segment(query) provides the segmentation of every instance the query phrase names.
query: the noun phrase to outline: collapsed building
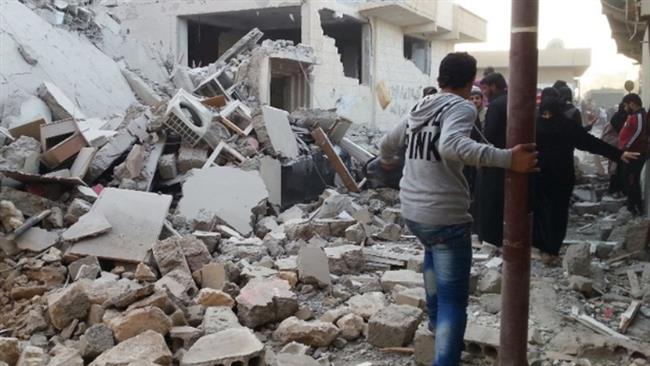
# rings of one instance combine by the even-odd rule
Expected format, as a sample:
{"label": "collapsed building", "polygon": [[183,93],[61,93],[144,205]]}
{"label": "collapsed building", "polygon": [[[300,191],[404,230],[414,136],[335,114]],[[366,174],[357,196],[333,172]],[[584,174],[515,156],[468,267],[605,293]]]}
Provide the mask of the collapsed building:
{"label": "collapsed building", "polygon": [[[381,132],[375,129],[387,123],[434,78],[433,55],[460,40],[480,39],[485,23],[449,2],[409,1],[355,2],[351,1],[151,2],[33,0],[1,3],[0,41],[3,45],[0,99],[0,232],[0,365],[185,365],[431,365],[434,340],[425,320],[426,305],[422,274],[422,250],[401,219],[398,193],[365,176],[363,166],[374,157]],[[533,267],[530,355],[532,364],[644,365],[648,357],[650,273],[648,261],[648,220],[631,220],[620,199],[607,197],[599,176],[584,174],[575,193],[572,238],[562,268]],[[475,241],[465,364],[490,365],[499,353],[500,269],[503,261],[497,248]],[[368,40],[386,45],[386,51],[371,49],[368,69],[363,62]],[[431,41],[427,53],[410,36]],[[345,47],[347,35],[363,42]],[[415,63],[403,57],[409,48]]]}

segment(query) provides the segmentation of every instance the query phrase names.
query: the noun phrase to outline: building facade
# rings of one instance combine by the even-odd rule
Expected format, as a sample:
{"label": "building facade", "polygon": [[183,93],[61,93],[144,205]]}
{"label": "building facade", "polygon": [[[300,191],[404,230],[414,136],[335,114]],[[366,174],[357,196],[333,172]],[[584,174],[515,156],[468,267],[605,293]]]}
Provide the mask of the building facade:
{"label": "building facade", "polygon": [[[342,115],[357,123],[370,124],[386,130],[406,114],[426,86],[436,85],[437,71],[440,60],[460,42],[483,42],[486,37],[486,21],[449,0],[400,0],[378,1],[348,0],[168,0],[135,2],[120,1],[114,12],[131,35],[154,45],[163,52],[173,54],[177,62],[191,66],[204,66],[214,61],[251,29],[256,27],[263,31],[265,39],[285,39],[312,47],[317,61],[307,69],[299,66],[293,72],[306,78],[307,88],[294,88],[305,95],[291,99],[304,101],[302,107],[336,109]],[[378,101],[378,93],[386,90],[390,93],[390,103],[384,110]],[[270,92],[280,89],[285,81],[272,72]]]}
{"label": "building facade", "polygon": [[[538,88],[542,89],[553,85],[556,80],[565,80],[575,91],[579,86],[579,79],[585,72],[591,64],[591,49],[578,49],[548,48],[539,50]],[[507,80],[509,76],[509,51],[477,51],[471,53],[477,58],[479,66],[479,73],[481,73],[488,67],[493,67],[496,71],[502,73]]]}

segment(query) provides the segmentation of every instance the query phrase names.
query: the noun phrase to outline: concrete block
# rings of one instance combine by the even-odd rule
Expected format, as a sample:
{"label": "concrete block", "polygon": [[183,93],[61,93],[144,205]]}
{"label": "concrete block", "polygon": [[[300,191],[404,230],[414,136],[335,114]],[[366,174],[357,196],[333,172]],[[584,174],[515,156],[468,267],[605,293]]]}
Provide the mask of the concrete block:
{"label": "concrete block", "polygon": [[328,247],[324,248],[326,254],[329,262],[329,267],[331,272],[337,275],[351,274],[363,272],[365,268],[365,261],[362,249],[360,246],[352,245],[341,245],[343,246]]}
{"label": "concrete block", "polygon": [[83,113],[80,109],[61,89],[54,84],[49,82],[44,82],[37,90],[38,95],[48,106],[52,112],[54,120],[75,119],[86,119]]}
{"label": "concrete block", "polygon": [[564,270],[570,275],[578,275],[586,277],[591,277],[591,261],[592,259],[590,251],[590,245],[587,243],[580,244],[570,245],[567,250],[562,262]]}
{"label": "concrete block", "polygon": [[289,113],[285,111],[269,106],[261,106],[262,116],[262,120],[256,124],[256,130],[258,138],[262,144],[267,144],[276,153],[283,157],[292,159],[297,157],[299,153],[295,135],[291,129],[289,122]]}
{"label": "concrete block", "polygon": [[423,312],[418,308],[406,305],[391,305],[380,310],[369,319],[368,326],[368,342],[377,347],[401,347],[410,343],[423,316]]}
{"label": "concrete block", "polygon": [[208,158],[208,153],[206,149],[196,148],[191,147],[183,145],[179,150],[177,162],[178,172],[184,174],[192,169],[201,169],[207,160]]}
{"label": "concrete block", "polygon": [[319,286],[330,286],[331,284],[328,259],[322,248],[311,246],[307,246],[300,249],[299,254],[297,259],[299,279],[304,283],[315,284]]}
{"label": "concrete block", "polygon": [[349,299],[347,303],[349,306],[352,312],[366,319],[368,319],[388,305],[388,302],[384,294],[380,292],[370,292],[362,294],[356,295]]}
{"label": "concrete block", "polygon": [[90,301],[82,286],[76,283],[68,287],[63,288],[49,294],[47,298],[48,314],[54,327],[60,330],[65,328],[75,319],[85,319],[90,306]]}
{"label": "concrete block", "polygon": [[144,307],[146,308],[135,309],[114,318],[109,321],[108,326],[113,330],[115,338],[118,342],[134,337],[149,330],[154,331],[164,336],[168,333],[172,326],[172,321],[162,310],[156,307]]}
{"label": "concrete block", "polygon": [[198,340],[187,352],[181,359],[180,366],[208,366],[240,364],[243,365],[256,365],[261,364],[264,356],[264,346],[255,336],[250,329],[243,328],[238,328],[234,329],[228,329],[218,333],[205,335]]}
{"label": "concrete block", "polygon": [[162,180],[170,180],[176,178],[178,174],[176,156],[173,154],[168,154],[162,156],[158,163],[158,172]]}
{"label": "concrete block", "polygon": [[205,312],[201,326],[205,334],[209,334],[218,333],[224,330],[235,328],[241,328],[242,326],[239,322],[237,317],[230,307],[222,306],[216,307],[208,307]]}
{"label": "concrete block", "polygon": [[408,288],[419,287],[424,287],[424,281],[422,273],[418,273],[414,271],[408,270],[397,270],[395,271],[387,271],[382,275],[381,280],[381,284],[384,292],[390,292],[395,285],[401,285]]}
{"label": "concrete block", "polygon": [[227,280],[224,264],[222,263],[213,262],[204,265],[199,271],[194,272],[193,276],[196,282],[203,288],[210,288],[219,290],[223,289],[224,285]]}
{"label": "concrete block", "polygon": [[336,326],[329,322],[315,321],[307,322],[294,317],[290,317],[281,322],[277,329],[273,334],[273,338],[283,343],[288,343],[294,341],[315,347],[328,347],[338,336],[340,331]]}
{"label": "concrete block", "polygon": [[247,327],[254,328],[268,323],[280,321],[294,314],[298,309],[297,297],[290,289],[290,285],[287,281],[279,279],[257,279],[251,281],[242,289],[236,299],[239,319]]}

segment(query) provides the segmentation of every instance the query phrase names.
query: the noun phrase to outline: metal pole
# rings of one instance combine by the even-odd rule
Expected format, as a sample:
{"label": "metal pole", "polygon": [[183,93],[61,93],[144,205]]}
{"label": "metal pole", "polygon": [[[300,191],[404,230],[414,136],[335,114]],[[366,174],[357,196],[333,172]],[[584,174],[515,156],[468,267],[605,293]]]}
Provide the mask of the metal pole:
{"label": "metal pole", "polygon": [[[499,361],[501,366],[528,366],[527,353],[527,342],[529,309],[531,242],[532,216],[529,199],[529,175],[507,172],[505,186],[503,273],[501,324]],[[538,60],[537,37],[539,0],[512,0],[511,44],[509,70],[507,146],[512,147],[518,144],[533,142],[535,138],[534,127]]]}

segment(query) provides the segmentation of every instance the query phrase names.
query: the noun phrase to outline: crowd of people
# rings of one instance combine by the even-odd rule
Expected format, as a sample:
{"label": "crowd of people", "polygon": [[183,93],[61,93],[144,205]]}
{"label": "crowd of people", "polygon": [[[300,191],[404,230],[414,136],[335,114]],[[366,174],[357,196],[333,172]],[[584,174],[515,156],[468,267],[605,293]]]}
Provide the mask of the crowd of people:
{"label": "crowd of people", "polygon": [[482,241],[498,246],[503,244],[503,216],[506,170],[531,174],[531,208],[534,214],[533,244],[541,253],[542,260],[549,265],[556,263],[567,229],[570,200],[575,183],[574,150],[578,149],[603,156],[617,163],[610,187],[613,192],[622,192],[628,196],[628,209],[635,215],[642,215],[640,176],[649,148],[650,130],[647,126],[647,115],[637,94],[627,94],[600,139],[590,133],[595,117],[584,125],[580,110],[574,106],[572,92],[565,82],[559,81],[552,87],[543,90],[535,115],[536,143],[506,148],[508,89],[505,78],[492,70],[476,83],[476,60],[468,53],[451,53],[441,61],[438,80],[440,91],[433,87],[425,88],[422,97],[407,116],[384,137],[380,145],[380,161],[383,171],[392,172],[403,167],[403,175],[399,185],[403,216],[408,227],[424,246],[424,266],[423,270],[430,329],[436,334],[434,366],[455,366],[459,364],[465,328],[472,254],[471,235],[475,232]]}

